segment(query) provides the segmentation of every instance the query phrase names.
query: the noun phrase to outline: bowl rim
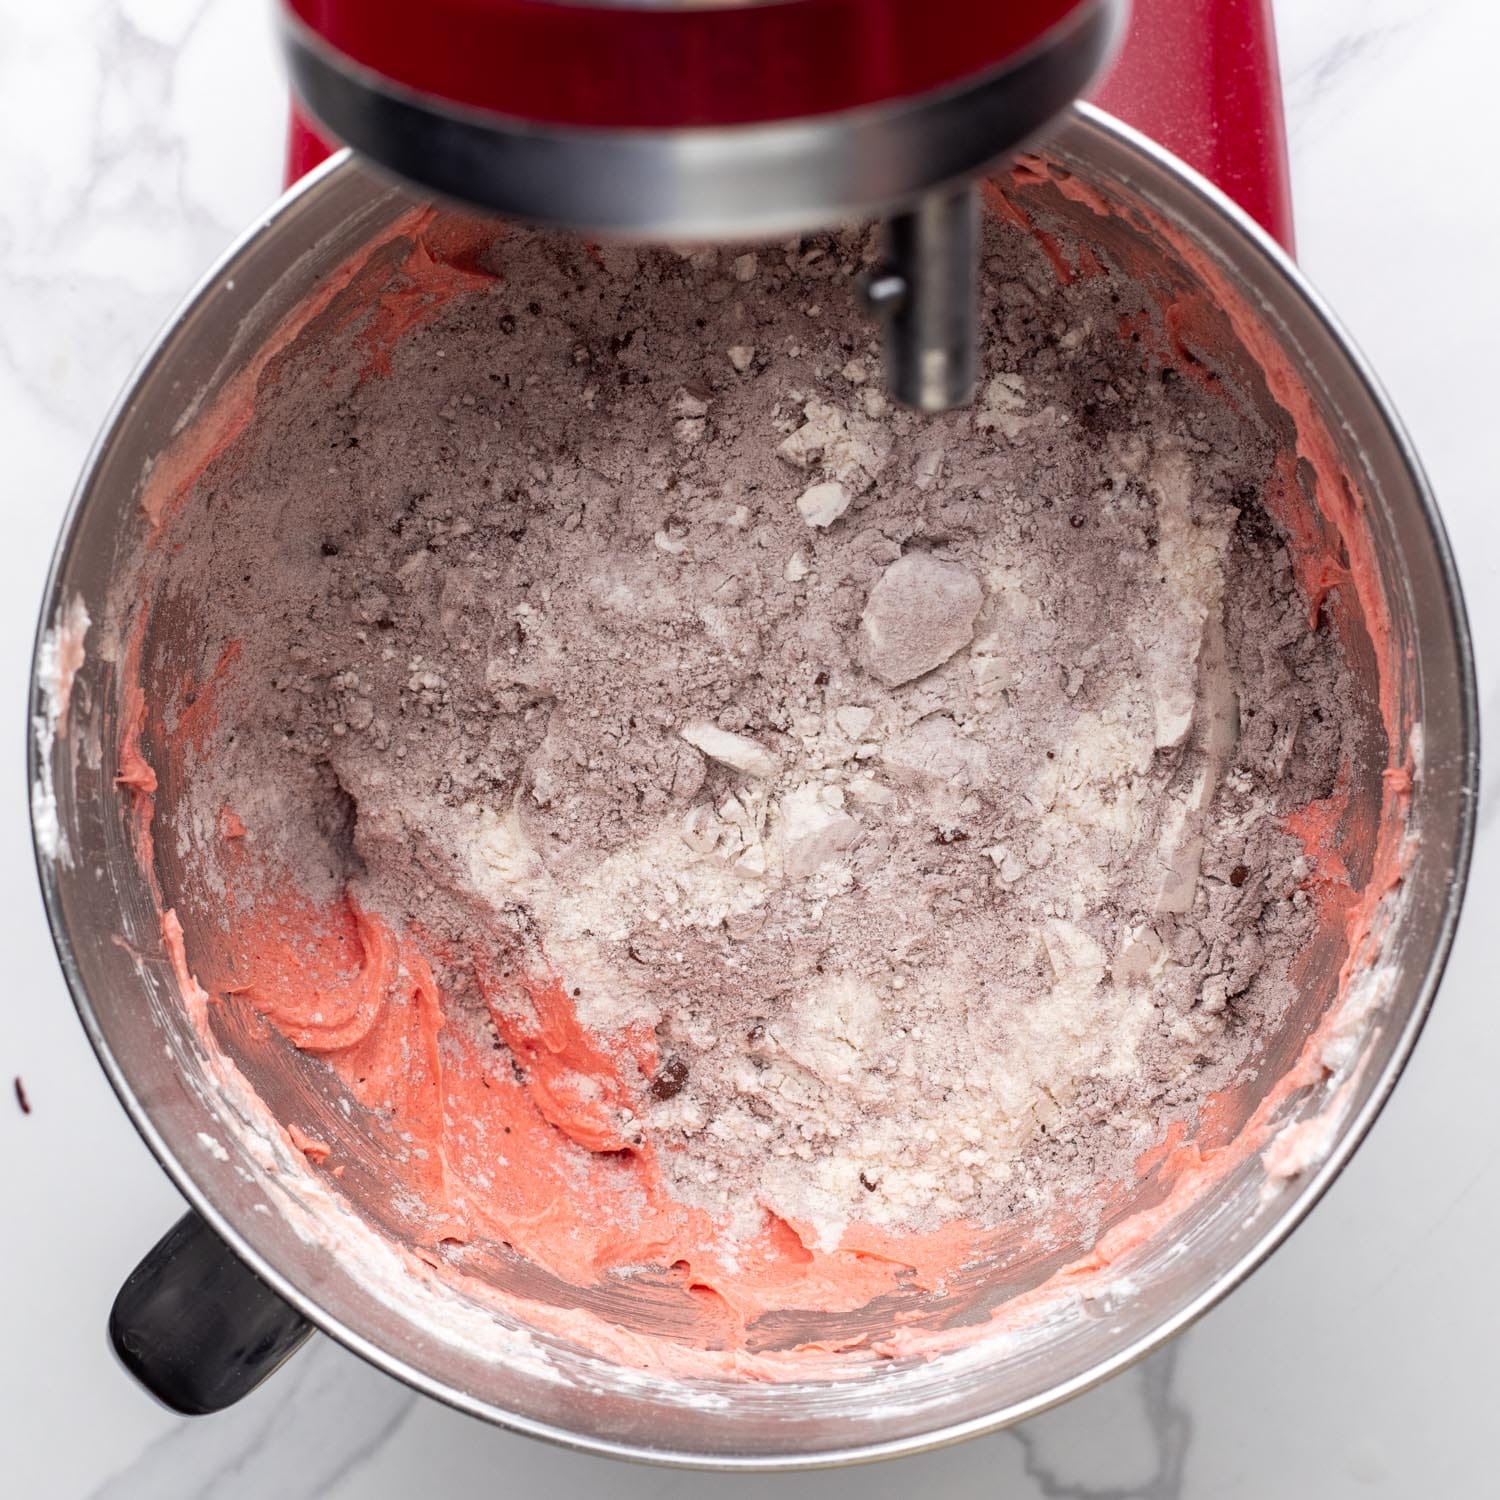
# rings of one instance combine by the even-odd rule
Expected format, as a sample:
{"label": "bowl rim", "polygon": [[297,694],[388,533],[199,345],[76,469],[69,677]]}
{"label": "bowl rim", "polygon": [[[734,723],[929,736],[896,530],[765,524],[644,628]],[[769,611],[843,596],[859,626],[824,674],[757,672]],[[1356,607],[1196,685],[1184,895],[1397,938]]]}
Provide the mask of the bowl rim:
{"label": "bowl rim", "polygon": [[[899,1438],[802,1453],[708,1454],[613,1440],[511,1412],[438,1380],[330,1314],[244,1239],[173,1153],[108,1045],[72,949],[53,859],[43,848],[32,803],[33,853],[53,944],[76,1010],[101,1066],[137,1132],[190,1206],[261,1279],[317,1328],[357,1355],[420,1392],[468,1415],[583,1453],[685,1468],[751,1473],[824,1468],[921,1453],[1003,1428],[1053,1408],[1131,1367],[1190,1326],[1251,1275],[1301,1224],[1343,1170],[1377,1118],[1404,1070],[1432,1008],[1456,935],[1472,857],[1479,785],[1479,712],[1473,648],[1457,567],[1436,503],[1412,441],[1369,363],[1285,249],[1222,191],[1159,144],[1093,105],[1077,103],[1056,128],[1061,137],[1080,127],[1104,135],[1170,173],[1234,234],[1246,256],[1259,255],[1346,356],[1350,372],[1386,425],[1417,500],[1440,567],[1457,668],[1457,727],[1461,773],[1452,865],[1435,937],[1411,1005],[1385,1064],[1361,1107],[1345,1119],[1328,1154],[1245,1251],[1200,1292],[1120,1350],[1080,1373],[989,1413]],[[58,592],[98,467],[130,413],[131,397],[197,304],[231,277],[239,258],[325,180],[360,166],[345,148],[303,177],[228,246],[167,319],[125,381],[88,452],[70,500],[50,564],[34,638],[26,735],[28,792],[38,782],[43,752],[31,725],[39,695],[39,650],[62,602]]]}

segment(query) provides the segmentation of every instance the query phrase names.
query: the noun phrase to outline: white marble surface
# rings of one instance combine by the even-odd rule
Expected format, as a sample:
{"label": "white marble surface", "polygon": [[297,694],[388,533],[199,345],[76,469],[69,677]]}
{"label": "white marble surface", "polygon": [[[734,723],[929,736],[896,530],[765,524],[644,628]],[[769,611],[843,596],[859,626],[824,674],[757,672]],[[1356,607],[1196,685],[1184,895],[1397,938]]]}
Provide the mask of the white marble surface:
{"label": "white marble surface", "polygon": [[[112,1363],[103,1323],[116,1284],[178,1211],[176,1195],[127,1124],[86,1044],[57,972],[34,886],[20,776],[0,805],[0,929],[11,975],[0,1011],[0,1182],[6,1212],[0,1262],[0,1492],[29,1499],[96,1496],[103,1500],[352,1500],[409,1494],[696,1495],[704,1489],[765,1500],[854,1496],[1135,1497],[1458,1497],[1498,1493],[1491,1446],[1500,1288],[1490,1249],[1500,1228],[1500,1118],[1493,1105],[1500,1034],[1492,950],[1500,877],[1495,760],[1486,775],[1480,842],[1464,927],[1434,1016],[1392,1105],[1329,1198],[1267,1268],[1174,1346],[1112,1384],[1020,1429],[920,1459],[816,1477],[718,1479],[602,1464],[491,1430],[412,1394],[321,1339],[236,1411],[191,1423],[160,1411]],[[33,618],[56,526],[89,441],[139,351],[185,289],[278,189],[283,100],[265,0],[0,0],[0,416],[9,540],[0,553],[0,686],[18,748]],[[1500,722],[1500,502],[1496,496],[1494,351],[1500,330],[1500,202],[1477,188],[1494,177],[1494,60],[1500,53],[1500,10],[1487,0],[1279,0],[1302,260],[1381,371],[1425,456],[1459,556],[1476,635],[1487,722]],[[24,1116],[9,1094],[12,1076],[23,1077],[34,1111]]]}

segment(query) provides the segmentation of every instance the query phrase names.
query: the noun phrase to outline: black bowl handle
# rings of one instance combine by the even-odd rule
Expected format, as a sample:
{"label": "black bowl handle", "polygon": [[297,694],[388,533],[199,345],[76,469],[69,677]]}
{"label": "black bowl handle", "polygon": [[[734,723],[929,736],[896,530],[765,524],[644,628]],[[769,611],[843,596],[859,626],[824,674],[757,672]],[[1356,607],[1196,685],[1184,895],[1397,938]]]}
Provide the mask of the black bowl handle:
{"label": "black bowl handle", "polygon": [[127,1278],[114,1302],[109,1321],[110,1340],[124,1367],[153,1395],[172,1410],[185,1415],[202,1415],[222,1410],[249,1394],[307,1339],[313,1326],[251,1270],[196,1213],[186,1213]]}

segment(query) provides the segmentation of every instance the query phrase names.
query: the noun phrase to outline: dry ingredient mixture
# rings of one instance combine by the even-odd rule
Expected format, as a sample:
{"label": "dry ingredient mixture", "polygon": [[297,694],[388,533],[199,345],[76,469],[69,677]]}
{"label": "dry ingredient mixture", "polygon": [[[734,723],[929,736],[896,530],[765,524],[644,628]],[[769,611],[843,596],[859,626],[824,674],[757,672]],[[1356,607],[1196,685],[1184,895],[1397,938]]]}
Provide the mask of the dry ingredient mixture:
{"label": "dry ingredient mixture", "polygon": [[502,1043],[467,956],[479,945],[497,968],[546,962],[594,1037],[651,1028],[658,1059],[610,1109],[612,1141],[651,1143],[674,1196],[750,1233],[765,1211],[811,1226],[826,1247],[850,1221],[921,1231],[954,1219],[992,1225],[1126,1177],[1163,1125],[1245,1074],[1292,998],[1289,964],[1313,931],[1303,854],[1280,820],[1330,789],[1357,716],[1347,670],[1328,630],[1310,628],[1286,550],[1258,500],[1274,451],[1267,431],[1121,333],[1131,290],[1106,276],[1062,283],[1032,238],[992,223],[986,247],[984,383],[972,409],[932,419],[892,408],[850,282],[874,254],[864,233],[743,252],[602,249],[517,231],[494,250],[504,273],[402,340],[387,379],[360,379],[358,326],[282,363],[236,453],[209,473],[175,544],[169,587],[192,601],[206,662],[238,641],[209,744],[195,757],[177,836],[184,856],[211,848],[229,810],[255,860],[321,902],[347,887],[396,930],[419,929],[439,956],[445,1032]]}

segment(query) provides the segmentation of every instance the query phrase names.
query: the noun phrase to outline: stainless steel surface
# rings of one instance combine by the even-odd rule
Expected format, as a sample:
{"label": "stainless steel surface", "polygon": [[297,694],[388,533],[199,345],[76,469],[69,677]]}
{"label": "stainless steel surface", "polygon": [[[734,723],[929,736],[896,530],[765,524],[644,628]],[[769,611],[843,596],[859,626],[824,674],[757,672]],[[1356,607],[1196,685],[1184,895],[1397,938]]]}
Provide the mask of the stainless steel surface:
{"label": "stainless steel surface", "polygon": [[890,392],[904,404],[925,412],[939,412],[966,404],[973,395],[977,363],[978,270],[980,206],[976,189],[966,186],[954,192],[928,194],[913,207],[886,220],[886,257],[866,286],[866,299],[885,325],[885,374]]}
{"label": "stainless steel surface", "polygon": [[[1077,109],[1049,144],[1048,156],[1105,197],[1163,217],[1224,272],[1299,373],[1366,505],[1395,631],[1403,708],[1422,725],[1426,752],[1410,810],[1418,837],[1389,948],[1393,976],[1328,1157],[1314,1170],[1269,1192],[1253,1159],[1119,1266],[1139,1290],[1103,1303],[1072,1302],[985,1351],[929,1362],[892,1358],[856,1379],[749,1385],[728,1380],[683,1381],[613,1366],[553,1341],[550,1376],[521,1361],[503,1362],[432,1332],[466,1311],[456,1295],[414,1285],[399,1306],[335,1236],[336,1249],[310,1242],[284,1214],[260,1212],[270,1186],[232,1111],[217,1095],[163,956],[153,897],[132,856],[130,818],[112,783],[121,722],[116,660],[99,650],[107,631],[97,622],[74,691],[69,733],[52,755],[60,818],[76,856],[70,865],[41,855],[38,869],[61,961],[88,1033],[132,1120],[192,1204],[267,1283],[335,1338],[416,1387],[476,1415],[600,1453],[745,1469],[828,1464],[913,1451],[1028,1417],[1125,1367],[1189,1323],[1246,1276],[1294,1227],[1347,1161],[1397,1079],[1430,1006],[1457,919],[1473,833],[1477,738],[1473,668],[1453,564],[1416,458],[1367,370],[1287,257],[1216,192],[1152,145],[1088,109]],[[110,588],[140,543],[144,526],[136,501],[145,471],[195,404],[220,389],[309,290],[403,212],[409,200],[344,157],[307,179],[211,273],[164,334],[120,402],[82,477],[48,583],[43,625],[77,595],[99,623],[109,618]],[[1037,1283],[1045,1266],[987,1267],[967,1291],[980,1312]],[[1093,208],[1059,194],[1056,210],[1085,238],[1097,233]],[[1302,1002],[1308,1019],[1327,997],[1313,984]],[[222,1155],[203,1149],[202,1135],[222,1143]]]}

